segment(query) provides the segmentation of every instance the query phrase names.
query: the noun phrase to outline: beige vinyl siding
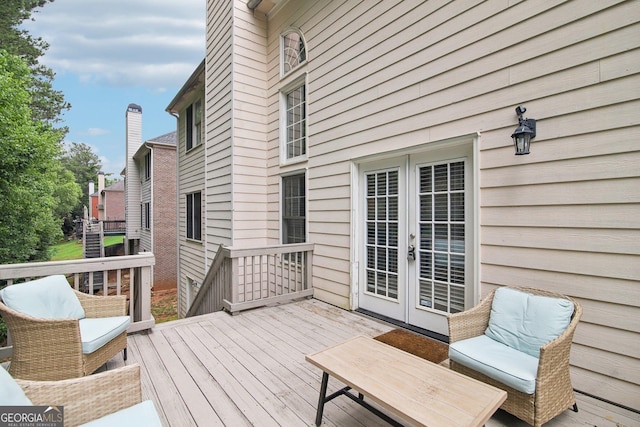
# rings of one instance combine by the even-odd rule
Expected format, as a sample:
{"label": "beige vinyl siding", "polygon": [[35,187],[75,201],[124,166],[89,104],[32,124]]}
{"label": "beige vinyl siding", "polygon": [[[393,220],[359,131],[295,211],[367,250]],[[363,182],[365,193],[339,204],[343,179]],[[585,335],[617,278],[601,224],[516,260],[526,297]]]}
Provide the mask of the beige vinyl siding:
{"label": "beige vinyl siding", "polygon": [[254,16],[244,0],[234,0],[233,91],[233,247],[252,247],[265,245],[267,232],[266,221],[266,205],[267,201],[266,184],[266,93],[266,49],[265,45],[266,23],[264,16]]}
{"label": "beige vinyl siding", "polygon": [[205,247],[206,253],[205,262],[207,269],[212,261],[219,244],[231,245],[232,239],[232,140],[233,136],[232,127],[232,67],[233,3],[207,0],[207,10],[205,105],[205,136],[203,140],[205,145],[203,153],[205,165],[205,177],[202,204],[204,212],[203,239],[206,243]]}
{"label": "beige vinyl siding", "polygon": [[[204,135],[200,145],[194,147],[187,152],[186,147],[186,109],[199,99],[204,99],[205,94],[204,87],[200,88],[180,101],[177,137],[178,174],[177,189],[177,200],[178,208],[177,231],[179,248],[178,253],[178,317],[184,317],[189,309],[189,279],[202,283],[206,274],[206,266],[205,246],[204,242],[191,241],[186,239],[186,195],[198,191],[202,193],[201,200],[203,210],[202,215],[204,219],[204,203],[206,199],[205,190],[205,156]],[[202,230],[204,236],[204,222]]]}
{"label": "beige vinyl siding", "polygon": [[180,110],[178,122],[178,189],[178,239],[179,249],[178,272],[178,317],[184,317],[188,311],[189,305],[188,298],[189,292],[187,288],[189,279],[202,283],[206,274],[205,255],[204,243],[186,240],[186,195],[198,191],[203,193],[202,201],[204,201],[204,183],[205,179],[204,166],[205,162],[203,145],[195,147],[187,153],[186,148],[186,108],[200,97],[204,95],[204,91],[198,91],[192,99],[188,99]]}
{"label": "beige vinyl siding", "polygon": [[[138,168],[138,173],[140,177],[140,189],[141,193],[140,202],[143,206],[146,202],[150,204],[150,211],[149,226],[152,227],[153,211],[152,197],[151,196],[152,190],[151,179],[145,179],[144,173],[145,169],[145,160],[143,155],[142,157],[136,161]],[[140,251],[153,252],[152,241],[152,228],[147,229],[141,226],[140,233]]]}
{"label": "beige vinyl siding", "polygon": [[[432,142],[479,132],[479,177],[480,298],[495,286],[514,285],[541,287],[572,295],[585,305],[585,313],[576,335],[572,359],[575,388],[631,407],[640,408],[640,382],[636,373],[640,371],[640,244],[640,171],[640,114],[640,1],[526,1],[461,1],[309,2],[290,0],[268,19],[267,101],[269,238],[279,239],[279,176],[291,169],[279,165],[279,90],[287,81],[279,76],[279,35],[288,27],[300,28],[307,41],[308,155],[308,239],[314,243],[314,285],[316,297],[343,307],[350,308],[351,261],[351,160],[384,152],[427,146]],[[520,103],[528,108],[526,116],[538,119],[537,135],[529,156],[514,157],[510,135],[518,124],[514,109]]]}

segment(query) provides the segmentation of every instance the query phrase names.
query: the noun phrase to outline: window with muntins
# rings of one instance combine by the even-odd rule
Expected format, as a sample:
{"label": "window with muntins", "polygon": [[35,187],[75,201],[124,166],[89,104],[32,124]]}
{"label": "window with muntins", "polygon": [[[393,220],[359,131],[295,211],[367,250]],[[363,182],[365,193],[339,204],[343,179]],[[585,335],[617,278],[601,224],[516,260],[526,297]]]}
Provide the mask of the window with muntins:
{"label": "window with muntins", "polygon": [[291,159],[306,155],[306,86],[303,84],[286,93],[286,104],[285,159]]}
{"label": "window with muntins", "polygon": [[282,74],[285,75],[298,66],[306,61],[306,47],[302,35],[298,32],[293,30],[283,34],[281,42],[282,48],[281,56],[282,60]]}
{"label": "window with muntins", "polygon": [[467,255],[465,249],[465,165],[463,160],[419,167],[420,208],[419,215],[420,236],[419,261],[419,302],[421,306],[449,313],[464,311],[465,293],[465,260]]}
{"label": "window with muntins", "polygon": [[200,99],[187,107],[186,112],[186,151],[190,150],[196,146],[200,145],[202,137],[202,103]]}
{"label": "window with muntins", "polygon": [[366,292],[398,300],[398,265],[399,239],[398,235],[400,215],[399,200],[399,174],[398,170],[370,172],[366,176],[366,250],[367,254],[366,271]]}
{"label": "window with muntins", "polygon": [[186,235],[187,239],[196,240],[201,241],[201,192],[196,192],[186,195]]}
{"label": "window with muntins", "polygon": [[306,242],[306,200],[305,177],[304,173],[285,177],[283,177],[282,194],[283,194],[282,209],[282,214],[283,244],[302,243]]}

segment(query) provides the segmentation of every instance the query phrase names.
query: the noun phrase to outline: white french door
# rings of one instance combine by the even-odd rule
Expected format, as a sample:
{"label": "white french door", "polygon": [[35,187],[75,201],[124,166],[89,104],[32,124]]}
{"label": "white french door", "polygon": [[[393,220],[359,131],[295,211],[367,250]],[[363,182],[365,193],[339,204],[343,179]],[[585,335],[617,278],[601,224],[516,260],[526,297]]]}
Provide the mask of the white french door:
{"label": "white french door", "polygon": [[358,298],[358,307],[407,323],[448,336],[447,314],[461,311],[473,303],[473,235],[472,144],[467,144],[445,149],[434,150],[360,165],[359,191],[360,205],[360,272]]}

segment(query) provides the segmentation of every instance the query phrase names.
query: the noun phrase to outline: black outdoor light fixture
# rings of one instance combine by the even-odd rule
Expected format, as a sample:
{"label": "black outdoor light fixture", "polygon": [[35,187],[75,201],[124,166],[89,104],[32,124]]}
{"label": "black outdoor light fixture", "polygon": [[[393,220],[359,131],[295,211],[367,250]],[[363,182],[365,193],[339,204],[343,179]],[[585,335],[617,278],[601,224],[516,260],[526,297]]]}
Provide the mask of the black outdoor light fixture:
{"label": "black outdoor light fixture", "polygon": [[529,154],[530,142],[536,135],[536,120],[523,118],[523,114],[526,112],[526,108],[522,106],[518,106],[515,110],[518,116],[519,124],[518,126],[511,136],[514,142],[515,150],[515,155],[522,155]]}

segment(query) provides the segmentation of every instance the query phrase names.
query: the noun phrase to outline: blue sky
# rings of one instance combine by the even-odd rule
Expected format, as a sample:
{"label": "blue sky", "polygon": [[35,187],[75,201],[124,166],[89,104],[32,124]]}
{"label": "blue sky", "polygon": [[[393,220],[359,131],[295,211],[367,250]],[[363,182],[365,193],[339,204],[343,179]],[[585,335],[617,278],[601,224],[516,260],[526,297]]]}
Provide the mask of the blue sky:
{"label": "blue sky", "polygon": [[104,172],[118,179],[125,164],[125,111],[130,102],[142,106],[143,141],[176,130],[176,119],[164,110],[204,57],[205,43],[205,0],[56,0],[40,8],[33,16],[33,21],[25,22],[22,27],[34,36],[43,38],[50,46],[41,61],[56,73],[53,87],[63,92],[72,109],[63,114],[64,124],[70,128],[65,142],[80,142],[90,145],[100,158]]}

